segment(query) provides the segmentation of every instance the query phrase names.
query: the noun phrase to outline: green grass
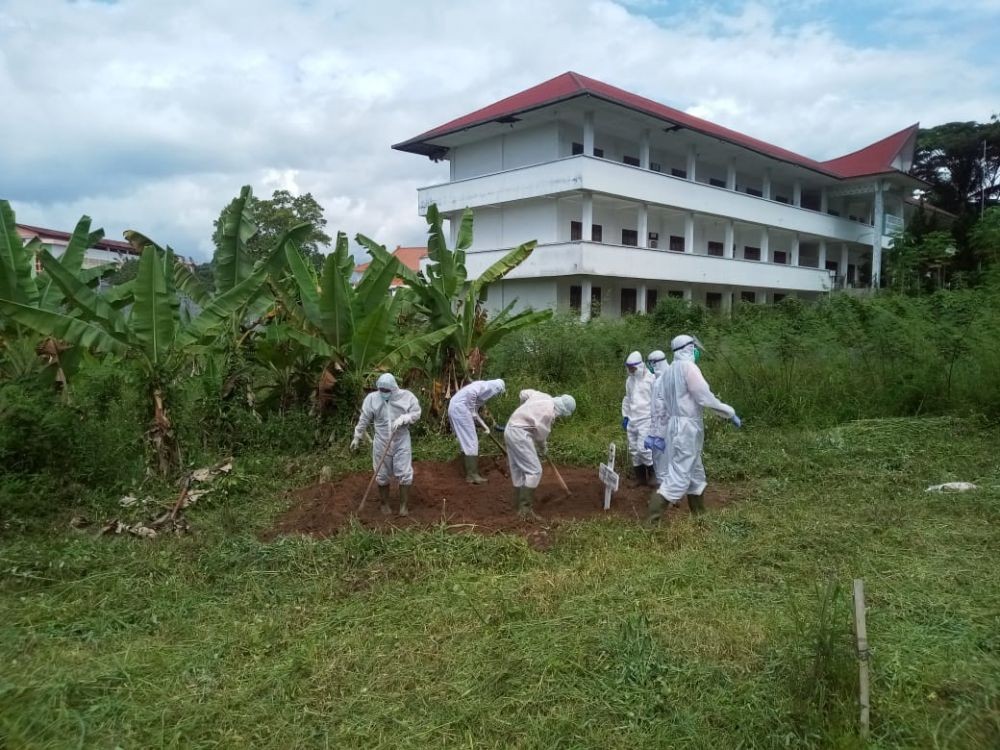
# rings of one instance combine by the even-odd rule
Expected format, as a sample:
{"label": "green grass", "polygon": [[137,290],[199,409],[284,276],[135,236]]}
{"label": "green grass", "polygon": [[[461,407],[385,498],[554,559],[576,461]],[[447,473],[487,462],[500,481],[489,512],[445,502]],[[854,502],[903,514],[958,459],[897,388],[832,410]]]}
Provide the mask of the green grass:
{"label": "green grass", "polygon": [[[866,580],[873,677],[872,744],[880,748],[984,748],[1000,746],[1000,583],[995,570],[1000,541],[1000,472],[996,460],[997,430],[974,420],[871,420],[820,431],[711,429],[707,461],[713,481],[741,483],[748,498],[696,524],[687,519],[654,532],[621,521],[564,525],[547,553],[532,551],[522,539],[449,534],[441,530],[380,535],[357,529],[325,542],[291,537],[263,544],[255,536],[286,504],[280,493],[289,484],[304,483],[328,457],[314,455],[288,461],[243,459],[222,493],[190,511],[194,535],[164,539],[97,538],[69,530],[60,515],[49,528],[34,526],[0,537],[0,747],[27,748],[600,747],[856,747],[856,667],[851,646],[849,592],[852,577]],[[983,489],[959,496],[925,494],[924,486],[950,480],[975,481]],[[552,444],[571,456],[590,451],[558,426]],[[448,454],[447,442],[433,438],[418,449],[426,456]]]}

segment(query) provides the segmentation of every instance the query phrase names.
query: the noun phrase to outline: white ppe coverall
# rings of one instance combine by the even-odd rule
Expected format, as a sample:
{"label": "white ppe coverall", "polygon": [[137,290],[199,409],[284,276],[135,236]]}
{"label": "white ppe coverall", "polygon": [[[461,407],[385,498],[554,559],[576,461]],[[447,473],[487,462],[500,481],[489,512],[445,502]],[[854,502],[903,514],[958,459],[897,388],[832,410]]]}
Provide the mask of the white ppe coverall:
{"label": "white ppe coverall", "polygon": [[542,468],[538,454],[539,448],[545,453],[547,439],[557,414],[555,400],[549,394],[528,389],[520,392],[522,403],[513,413],[508,420],[504,431],[504,438],[507,450],[512,483],[515,488],[526,487],[534,489],[538,487],[542,474]]}
{"label": "white ppe coverall", "polygon": [[[372,392],[364,399],[359,419],[354,432],[354,438],[359,441],[370,423],[374,423],[374,439],[372,449],[372,469],[376,469],[395,426],[397,429],[386,458],[376,476],[378,486],[387,486],[394,476],[400,485],[411,485],[413,481],[412,455],[409,425],[418,421],[421,415],[421,408],[417,399],[412,392],[395,387],[385,400],[379,391]],[[383,382],[380,376],[379,385]]]}
{"label": "white ppe coverall", "polygon": [[658,370],[652,390],[651,409],[651,419],[648,435],[664,438],[665,450],[661,451],[657,450],[652,451],[654,471],[657,479],[662,483],[666,478],[669,464],[671,443],[668,437],[670,412],[669,411],[665,393],[670,377],[670,365],[662,361],[658,366]]}
{"label": "white ppe coverall", "polygon": [[[650,434],[652,392],[655,376],[648,371],[638,352],[634,352],[636,362],[634,372],[630,372],[626,379],[624,396],[621,409],[622,417],[628,419],[626,430],[629,452],[633,466],[652,466],[654,462],[652,452],[644,447],[645,438]],[[633,364],[631,354],[629,359],[626,364]]]}
{"label": "white ppe coverall", "polygon": [[671,504],[677,504],[686,495],[702,495],[707,484],[706,476],[702,460],[704,437],[703,409],[707,408],[727,418],[731,418],[736,414],[734,408],[720,401],[712,392],[700,369],[694,360],[694,347],[693,343],[675,352],[674,361],[663,376],[666,411],[669,416],[666,439],[669,455],[667,473],[657,492]]}
{"label": "white ppe coverall", "polygon": [[469,456],[478,456],[478,434],[474,419],[480,409],[487,401],[505,390],[505,385],[502,379],[483,381],[473,381],[455,393],[449,402],[448,413],[450,423],[464,455]]}

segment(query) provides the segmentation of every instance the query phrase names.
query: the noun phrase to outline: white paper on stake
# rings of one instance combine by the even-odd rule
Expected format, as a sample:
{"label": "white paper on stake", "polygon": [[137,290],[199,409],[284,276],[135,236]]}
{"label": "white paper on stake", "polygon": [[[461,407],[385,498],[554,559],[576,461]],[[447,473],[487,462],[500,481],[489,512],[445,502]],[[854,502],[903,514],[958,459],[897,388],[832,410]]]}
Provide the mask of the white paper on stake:
{"label": "white paper on stake", "polygon": [[617,491],[619,484],[619,476],[614,469],[616,453],[616,446],[613,442],[609,444],[608,460],[607,464],[600,464],[598,473],[601,481],[605,486],[603,510],[610,510],[611,498],[613,492]]}

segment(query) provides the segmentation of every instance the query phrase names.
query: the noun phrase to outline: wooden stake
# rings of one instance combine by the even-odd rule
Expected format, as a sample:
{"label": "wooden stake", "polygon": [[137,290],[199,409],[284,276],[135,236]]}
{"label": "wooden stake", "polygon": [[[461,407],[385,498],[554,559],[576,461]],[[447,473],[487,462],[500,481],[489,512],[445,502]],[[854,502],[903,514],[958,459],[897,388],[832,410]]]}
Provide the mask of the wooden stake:
{"label": "wooden stake", "polygon": [[559,472],[551,458],[552,457],[546,456],[547,460],[550,466],[555,474],[560,485],[567,496],[573,496],[569,489]]}
{"label": "wooden stake", "polygon": [[859,665],[859,695],[860,717],[860,731],[862,738],[867,739],[869,735],[870,703],[869,658],[869,651],[866,627],[866,620],[863,579],[853,579],[854,625]]}

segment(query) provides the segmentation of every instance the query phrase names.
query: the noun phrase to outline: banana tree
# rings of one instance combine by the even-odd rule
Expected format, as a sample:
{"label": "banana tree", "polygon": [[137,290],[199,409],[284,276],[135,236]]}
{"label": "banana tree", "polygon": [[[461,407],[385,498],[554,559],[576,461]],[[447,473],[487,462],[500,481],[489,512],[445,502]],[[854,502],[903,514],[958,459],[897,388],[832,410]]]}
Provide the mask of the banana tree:
{"label": "banana tree", "polygon": [[347,236],[342,232],[337,235],[334,251],[327,256],[319,279],[296,247],[288,246],[285,254],[290,276],[282,286],[282,300],[287,317],[297,325],[281,329],[324,360],[315,391],[316,407],[321,410],[328,402],[334,385],[346,372],[361,383],[379,371],[394,369],[421,358],[455,332],[452,325],[417,335],[398,335],[395,330],[402,300],[390,292],[391,281],[399,275],[402,267],[397,258],[387,254],[373,260],[355,287],[350,284],[356,261],[349,253]]}
{"label": "banana tree", "polygon": [[[480,375],[489,349],[496,345],[502,338],[519,329],[539,323],[552,317],[552,310],[513,312],[516,299],[490,319],[483,306],[488,286],[504,277],[531,255],[537,243],[532,241],[521,244],[503,256],[470,282],[465,264],[467,251],[473,243],[473,213],[468,209],[464,212],[457,232],[455,248],[449,249],[442,226],[443,221],[436,206],[432,203],[427,210],[429,263],[425,271],[415,272],[401,265],[398,274],[407,283],[404,293],[428,320],[433,331],[450,329],[452,333],[438,346],[438,364],[442,380],[439,388],[442,398],[448,396],[463,383]],[[362,235],[358,235],[357,241],[367,249],[373,258],[382,262],[392,257],[385,247]]]}
{"label": "banana tree", "polygon": [[[180,464],[181,456],[171,420],[167,396],[168,388],[181,370],[181,365],[206,343],[256,294],[267,278],[270,268],[266,262],[226,292],[208,300],[199,313],[188,321],[182,320],[179,300],[171,271],[174,266],[173,253],[148,243],[142,251],[133,291],[133,302],[127,310],[119,310],[68,272],[45,250],[40,255],[43,268],[59,288],[72,308],[72,314],[39,308],[19,299],[0,298],[0,311],[18,324],[86,350],[120,357],[137,362],[146,382],[152,415],[147,436],[151,443],[157,470],[165,476]],[[286,238],[272,254],[283,252],[286,244],[295,240]]]}

